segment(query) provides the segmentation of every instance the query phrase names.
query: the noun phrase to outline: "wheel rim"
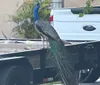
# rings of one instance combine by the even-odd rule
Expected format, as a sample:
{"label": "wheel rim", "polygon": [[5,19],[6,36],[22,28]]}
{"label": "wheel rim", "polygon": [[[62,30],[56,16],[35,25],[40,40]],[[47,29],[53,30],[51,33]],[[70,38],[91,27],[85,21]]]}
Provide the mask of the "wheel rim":
{"label": "wheel rim", "polygon": [[83,82],[87,80],[87,79],[91,73],[93,69],[94,68],[89,68],[91,69],[83,69],[79,71],[79,75],[78,78],[79,82]]}

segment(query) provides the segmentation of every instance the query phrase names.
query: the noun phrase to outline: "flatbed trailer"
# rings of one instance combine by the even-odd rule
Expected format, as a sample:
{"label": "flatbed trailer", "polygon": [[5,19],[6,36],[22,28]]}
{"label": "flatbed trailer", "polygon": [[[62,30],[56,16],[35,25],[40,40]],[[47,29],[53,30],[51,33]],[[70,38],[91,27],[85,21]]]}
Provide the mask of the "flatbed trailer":
{"label": "flatbed trailer", "polygon": [[[30,50],[21,52],[9,53],[1,54],[0,57],[0,85],[33,85],[37,85],[41,83],[43,83],[55,81],[59,80],[59,75],[56,69],[56,67],[54,63],[54,58],[52,53],[49,55],[48,53],[50,48],[42,48],[40,49],[34,50]],[[72,58],[75,65],[75,69],[79,71],[79,78],[80,82],[94,82],[99,78],[100,74],[100,41],[94,41],[92,42],[85,42],[73,44],[70,43],[66,45],[65,43],[65,46],[67,50],[66,52],[70,55],[70,58]]]}

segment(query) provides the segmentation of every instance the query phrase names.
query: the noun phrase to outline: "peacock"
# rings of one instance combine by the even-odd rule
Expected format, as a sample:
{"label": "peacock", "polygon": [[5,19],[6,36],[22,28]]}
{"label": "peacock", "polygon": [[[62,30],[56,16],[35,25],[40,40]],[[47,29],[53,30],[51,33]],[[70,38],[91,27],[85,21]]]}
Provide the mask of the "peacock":
{"label": "peacock", "polygon": [[[60,39],[57,33],[53,28],[48,21],[40,20],[40,18],[39,18],[39,12],[38,12],[40,7],[40,3],[38,1],[37,4],[35,5],[35,7],[34,7],[34,22],[35,22],[35,28],[38,33],[40,33],[42,35],[42,37],[44,37],[44,35],[47,35],[45,37],[47,36],[53,38],[53,39]],[[48,32],[47,32],[48,31]],[[53,36],[52,36],[53,35]],[[51,36],[52,36],[52,37]]]}
{"label": "peacock", "polygon": [[56,31],[50,24],[48,21],[40,20],[39,18],[39,14],[38,12],[40,7],[40,3],[38,2],[34,8],[34,15],[35,27],[36,29],[41,35],[46,37],[46,39],[47,37],[50,44],[50,48],[52,53],[53,53],[55,61],[56,61],[56,65],[58,70],[61,77],[61,79],[64,85],[78,85],[77,80],[76,76],[77,78],[76,72],[73,65],[70,63],[73,63],[73,61],[72,61],[70,56],[69,56],[68,52],[65,47],[63,42],[60,38]]}

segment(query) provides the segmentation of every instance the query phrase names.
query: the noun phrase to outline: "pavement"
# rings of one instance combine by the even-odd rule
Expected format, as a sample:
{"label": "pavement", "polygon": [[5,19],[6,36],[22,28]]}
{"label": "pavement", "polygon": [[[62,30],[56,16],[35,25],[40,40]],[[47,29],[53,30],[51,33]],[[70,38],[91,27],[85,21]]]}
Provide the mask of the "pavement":
{"label": "pavement", "polygon": [[[100,78],[95,83],[79,83],[79,85],[100,85]],[[60,82],[56,82],[56,83],[58,83],[58,84],[54,84],[55,82],[53,83],[42,84],[42,85],[63,85],[63,84],[60,84]]]}
{"label": "pavement", "polygon": [[[97,83],[81,83],[78,85],[100,85],[100,82],[95,82]],[[52,84],[55,85],[63,85],[61,84]],[[50,85],[50,84],[49,83],[49,85]]]}
{"label": "pavement", "polygon": [[100,82],[95,82],[97,83],[81,83],[78,85],[100,85]]}

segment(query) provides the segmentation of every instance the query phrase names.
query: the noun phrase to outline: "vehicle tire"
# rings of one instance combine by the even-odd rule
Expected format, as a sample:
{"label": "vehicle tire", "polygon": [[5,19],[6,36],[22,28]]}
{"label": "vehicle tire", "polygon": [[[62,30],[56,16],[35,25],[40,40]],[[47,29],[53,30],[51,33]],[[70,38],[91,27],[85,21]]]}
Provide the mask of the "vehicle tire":
{"label": "vehicle tire", "polygon": [[25,68],[18,66],[9,66],[11,67],[4,68],[0,70],[0,85],[29,85],[29,76]]}
{"label": "vehicle tire", "polygon": [[[86,69],[85,70],[83,70],[84,72],[82,72],[82,70],[80,70],[81,72],[79,72],[79,75],[81,75],[79,76],[79,80],[81,83],[92,83],[95,82],[99,78],[100,75],[100,68],[99,67],[98,68],[91,68],[91,69],[87,69],[87,72]],[[85,71],[86,71],[86,72]]]}

